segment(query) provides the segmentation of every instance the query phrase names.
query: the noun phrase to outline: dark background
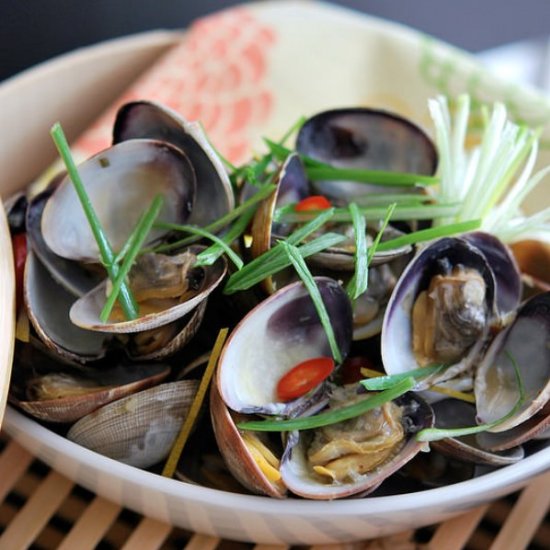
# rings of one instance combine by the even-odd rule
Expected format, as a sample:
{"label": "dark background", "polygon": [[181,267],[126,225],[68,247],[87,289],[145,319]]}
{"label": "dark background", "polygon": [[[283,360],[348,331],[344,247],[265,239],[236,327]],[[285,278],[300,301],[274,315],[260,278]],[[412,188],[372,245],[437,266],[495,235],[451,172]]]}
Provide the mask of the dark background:
{"label": "dark background", "polygon": [[[182,29],[195,18],[242,2],[215,0],[148,0],[0,0],[0,81],[37,63],[64,52],[110,38],[156,29]],[[346,5],[367,13],[406,24],[472,52],[527,38],[537,38],[550,34],[550,0],[362,0],[334,0],[336,4]]]}

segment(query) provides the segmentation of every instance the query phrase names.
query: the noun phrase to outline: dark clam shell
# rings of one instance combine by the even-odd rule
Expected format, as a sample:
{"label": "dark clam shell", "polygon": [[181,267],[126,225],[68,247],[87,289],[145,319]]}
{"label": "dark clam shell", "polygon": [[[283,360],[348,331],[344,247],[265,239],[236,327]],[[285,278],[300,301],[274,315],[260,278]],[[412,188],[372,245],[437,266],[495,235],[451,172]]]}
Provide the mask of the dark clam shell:
{"label": "dark clam shell", "polygon": [[[431,446],[436,450],[452,458],[458,459],[479,464],[485,464],[495,466],[509,465],[525,457],[523,448],[516,446],[512,446],[504,452],[492,452],[480,444],[480,436],[486,435],[482,433],[475,435],[465,436],[457,438],[449,438],[432,442]],[[476,426],[476,410],[474,405],[457,399],[445,399],[432,404],[435,415],[435,427],[444,429]]]}
{"label": "dark clam shell", "polygon": [[522,286],[519,268],[511,250],[501,241],[496,237],[488,233],[480,232],[474,232],[464,235],[464,238],[475,246],[484,254],[492,269],[496,282],[496,302],[498,312],[502,315],[515,311],[520,303],[522,290]]}
{"label": "dark clam shell", "polygon": [[486,287],[485,300],[489,319],[482,335],[456,364],[448,366],[443,374],[423,379],[423,388],[436,380],[449,379],[468,369],[484,347],[486,338],[495,317],[495,279],[491,268],[485,256],[473,245],[461,238],[443,238],[424,248],[409,264],[398,281],[387,307],[383,321],[381,347],[384,367],[388,374],[403,373],[419,367],[418,362],[413,352],[412,333],[412,312],[414,303],[420,292],[427,289],[432,278],[436,275],[446,273],[455,266],[459,266],[471,269],[476,272],[483,278]]}
{"label": "dark clam shell", "polygon": [[116,144],[124,141],[144,138],[155,139],[169,143],[184,152],[192,164],[197,180],[196,196],[189,222],[200,225],[205,225],[225,215],[233,206],[234,200],[228,176],[221,160],[211,146],[198,123],[189,122],[180,115],[164,106],[150,101],[135,101],[123,105],[117,113],[113,131],[113,142]]}
{"label": "dark clam shell", "polygon": [[[437,164],[437,154],[434,144],[424,132],[410,121],[390,112],[365,108],[346,108],[326,111],[314,116],[304,123],[297,136],[296,147],[298,152],[312,158],[338,167],[357,168],[429,175],[434,174]],[[365,193],[369,189],[364,184],[337,182],[317,182],[316,185],[325,195],[348,198]]]}
{"label": "dark clam shell", "polygon": [[501,432],[519,425],[543,410],[550,398],[550,291],[538,295],[525,302],[518,311],[513,323],[498,334],[491,344],[477,369],[474,388],[477,406],[477,414],[480,421],[485,423],[498,421],[508,414],[519,399],[519,389],[515,369],[517,368],[520,379],[525,389],[525,400],[514,415],[490,430],[496,432]]}

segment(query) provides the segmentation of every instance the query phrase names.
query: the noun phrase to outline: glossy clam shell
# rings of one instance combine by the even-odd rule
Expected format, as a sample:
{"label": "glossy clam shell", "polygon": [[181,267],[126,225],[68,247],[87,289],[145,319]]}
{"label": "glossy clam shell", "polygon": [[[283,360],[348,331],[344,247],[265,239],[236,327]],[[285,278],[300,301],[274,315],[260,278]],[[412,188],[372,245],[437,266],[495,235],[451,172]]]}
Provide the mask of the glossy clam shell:
{"label": "glossy clam shell", "polygon": [[496,304],[498,313],[503,316],[513,312],[517,309],[521,301],[522,285],[519,267],[513,255],[512,250],[496,237],[490,234],[482,232],[475,232],[464,235],[463,238],[467,240],[482,252],[486,258],[494,274],[496,283]]}
{"label": "glossy clam shell", "polygon": [[514,369],[514,362],[525,389],[526,399],[515,415],[491,429],[492,432],[501,432],[517,426],[535,415],[547,405],[550,397],[550,291],[536,296],[525,302],[518,311],[515,319],[507,328],[498,334],[491,344],[477,369],[474,389],[476,397],[478,419],[485,423],[497,421],[505,416],[512,408],[519,398],[518,386]]}
{"label": "glossy clam shell", "polygon": [[498,433],[493,433],[485,432],[477,435],[477,439],[481,447],[490,451],[503,451],[523,444],[535,439],[545,439],[550,437],[550,413],[540,413],[530,418],[517,426]]}
{"label": "glossy clam shell", "polygon": [[[331,355],[330,347],[312,300],[303,284],[299,282],[284,287],[254,308],[235,328],[226,343],[220,357],[217,374],[219,390],[225,403],[233,410],[245,413],[290,414],[290,411],[303,408],[302,398],[284,404],[276,397],[276,385],[281,376],[297,364],[309,358]],[[343,358],[347,355],[351,341],[352,329],[351,324],[352,314],[349,299],[340,285],[332,279],[319,277],[316,282],[328,312]]]}
{"label": "glossy clam shell", "polygon": [[[386,111],[363,108],[346,108],[326,111],[314,116],[304,123],[297,136],[296,148],[299,153],[338,167],[358,168],[430,175],[434,173],[437,165],[437,153],[433,143],[421,129],[409,121],[397,115]],[[323,194],[347,200],[381,188],[369,185],[340,181],[318,182],[314,184]]]}
{"label": "glossy clam shell", "polygon": [[172,144],[185,152],[192,165],[197,177],[197,186],[195,200],[189,223],[204,225],[221,217],[232,209],[234,205],[233,193],[227,172],[219,156],[210,144],[199,123],[188,121],[176,112],[160,104],[149,101],[136,101],[122,105],[117,114],[113,131],[113,139],[114,143],[143,138],[156,139]]}
{"label": "glossy clam shell", "polygon": [[239,413],[231,412],[223,401],[219,392],[217,383],[213,383],[210,393],[210,413],[212,424],[219,449],[229,470],[240,483],[254,494],[262,494],[277,498],[283,498],[287,493],[270,481],[258,466],[249,452],[235,423],[235,422],[245,417]]}
{"label": "glossy clam shell", "polygon": [[111,386],[101,390],[92,392],[88,394],[36,401],[14,400],[15,404],[25,412],[41,420],[48,422],[65,423],[74,422],[106,404],[158,384],[170,374],[170,367],[159,364],[142,365],[137,364],[104,371],[100,369],[97,373],[97,385]]}
{"label": "glossy clam shell", "polygon": [[[177,148],[163,142],[151,140],[134,140],[116,145],[93,156],[79,166],[79,173],[85,188],[113,250],[119,251],[130,235],[140,217],[150,205],[155,195],[160,194],[165,198],[159,219],[168,222],[183,223],[189,218],[195,195],[195,175],[187,157]],[[44,208],[41,225],[43,237],[48,247],[56,254],[65,258],[82,261],[97,262],[100,257],[97,244],[76,193],[68,177],[65,177]],[[152,230],[147,238],[149,243],[167,231]]]}
{"label": "glossy clam shell", "polygon": [[166,458],[189,410],[198,386],[198,381],[185,380],[163,384],[148,389],[108,404],[81,419],[73,425],[67,434],[68,439],[89,449],[116,460],[141,468],[149,467]]}
{"label": "glossy clam shell", "polygon": [[[100,318],[100,314],[105,302],[107,281],[105,281],[74,303],[70,310],[70,319],[77,326],[90,331],[97,331],[111,333],[132,333],[155,328],[175,321],[188,314],[203,302],[216,288],[224,278],[227,268],[227,263],[224,257],[220,257],[213,265],[204,267],[205,275],[201,290],[189,299],[165,310],[140,316],[136,319],[117,322],[108,321],[103,323]],[[203,248],[192,247],[195,252]]]}
{"label": "glossy clam shell", "polygon": [[[411,322],[413,305],[419,293],[427,287],[431,278],[441,270],[441,262],[453,266],[458,264],[477,270],[486,282],[486,298],[489,315],[494,318],[495,298],[495,279],[487,260],[479,250],[467,241],[459,238],[444,238],[434,242],[420,251],[403,272],[395,288],[387,306],[384,317],[381,336],[381,351],[385,371],[389,374],[404,373],[419,367],[413,351]],[[448,367],[443,374],[426,377],[418,386],[423,389],[434,382],[452,378],[468,369],[485,345],[485,338],[481,337],[460,361]],[[486,328],[487,334],[490,328],[489,323]]]}
{"label": "glossy clam shell", "polygon": [[417,441],[413,435],[418,431],[432,426],[434,421],[433,411],[430,406],[426,403],[416,394],[409,392],[394,402],[399,405],[404,407],[403,425],[405,429],[406,437],[405,442],[395,454],[372,471],[359,476],[353,481],[329,484],[321,481],[315,472],[312,472],[307,463],[305,439],[309,430],[302,432],[293,432],[289,437],[289,441],[281,462],[281,474],[284,482],[290,491],[302,497],[320,500],[329,500],[348,497],[366,493],[378,487],[385,479],[405,465],[410,460],[423,448],[425,444]]}
{"label": "glossy clam shell", "polygon": [[80,362],[97,360],[105,355],[108,341],[110,335],[104,333],[87,331],[73,324],[69,319],[69,311],[74,301],[74,295],[53,280],[48,271],[36,257],[34,253],[30,250],[26,261],[24,279],[24,299],[29,319],[41,340],[49,348],[65,358]]}
{"label": "glossy clam shell", "polygon": [[[480,436],[485,435],[482,433],[477,435],[465,436],[458,438],[451,437],[431,442],[431,447],[441,453],[453,458],[470,462],[495,466],[502,466],[514,463],[523,458],[525,454],[523,448],[516,445],[512,446],[504,452],[492,451],[483,447],[480,443]],[[473,404],[455,399],[445,399],[432,404],[435,415],[435,427],[444,429],[476,426],[476,410]]]}
{"label": "glossy clam shell", "polygon": [[43,211],[47,202],[55,189],[51,187],[36,196],[29,203],[26,216],[27,237],[31,248],[54,279],[75,296],[82,296],[96,286],[101,280],[100,272],[94,273],[84,268],[81,263],[66,259],[54,253],[47,245],[42,235],[41,223]]}

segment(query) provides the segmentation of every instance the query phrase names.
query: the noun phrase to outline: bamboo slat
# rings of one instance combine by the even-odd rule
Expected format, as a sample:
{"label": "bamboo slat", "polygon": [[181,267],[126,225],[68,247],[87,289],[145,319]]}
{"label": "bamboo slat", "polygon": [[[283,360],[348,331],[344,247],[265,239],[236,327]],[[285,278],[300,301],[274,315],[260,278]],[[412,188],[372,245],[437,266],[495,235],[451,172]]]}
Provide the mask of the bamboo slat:
{"label": "bamboo slat", "polygon": [[[134,513],[80,488],[60,474],[51,470],[4,434],[0,434],[0,545],[0,549],[16,550],[30,548],[69,550],[75,548],[85,550],[99,547],[129,550],[183,549],[188,550],[306,550],[305,547],[261,544],[252,545],[189,532]],[[550,471],[536,478],[521,492],[480,507],[438,525],[367,541],[329,545],[310,546],[308,550],[517,550],[528,548],[536,550],[550,549],[550,521],[547,517],[550,506]]]}

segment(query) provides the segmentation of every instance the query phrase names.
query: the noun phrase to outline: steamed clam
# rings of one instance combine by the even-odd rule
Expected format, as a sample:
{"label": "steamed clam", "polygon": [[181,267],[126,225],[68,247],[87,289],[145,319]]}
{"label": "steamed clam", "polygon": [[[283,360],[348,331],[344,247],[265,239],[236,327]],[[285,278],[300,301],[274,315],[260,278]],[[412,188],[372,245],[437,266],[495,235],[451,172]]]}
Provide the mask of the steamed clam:
{"label": "steamed clam", "polygon": [[426,247],[410,262],[396,286],[386,310],[382,332],[381,350],[385,370],[390,374],[410,371],[418,367],[433,364],[441,364],[446,366],[444,373],[426,378],[431,382],[454,377],[470,369],[484,347],[492,325],[498,323],[495,308],[495,277],[484,255],[466,240],[458,238],[444,238]]}

